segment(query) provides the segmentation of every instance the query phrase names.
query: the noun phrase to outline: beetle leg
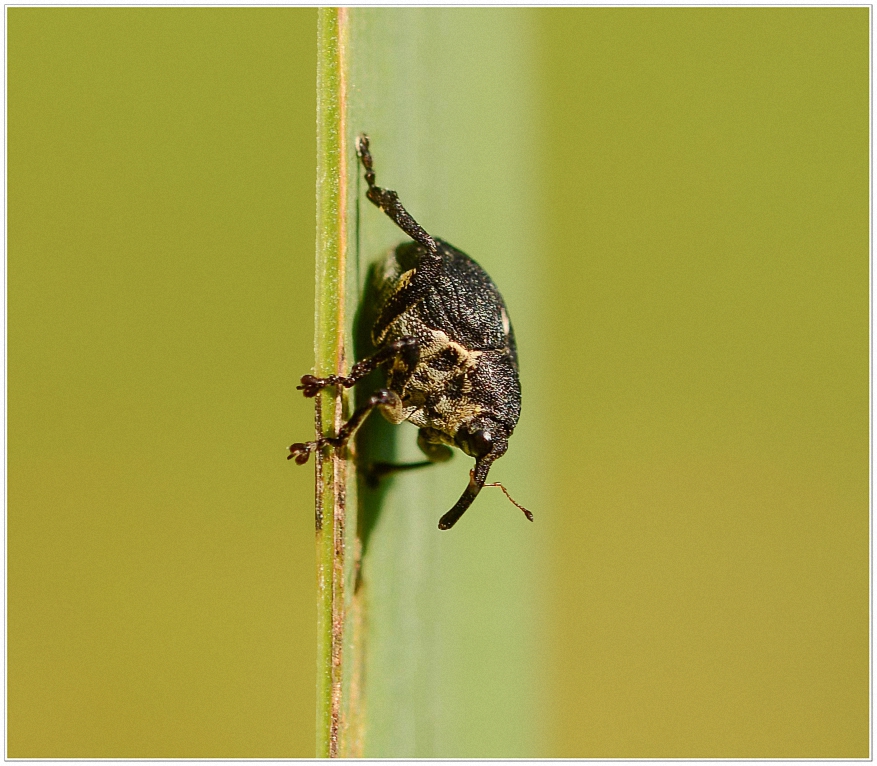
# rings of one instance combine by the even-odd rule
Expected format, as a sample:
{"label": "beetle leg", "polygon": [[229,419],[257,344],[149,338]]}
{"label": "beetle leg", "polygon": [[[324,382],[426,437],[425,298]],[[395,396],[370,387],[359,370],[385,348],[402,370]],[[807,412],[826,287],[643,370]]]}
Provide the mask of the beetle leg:
{"label": "beetle leg", "polygon": [[426,455],[431,463],[435,463],[446,462],[453,457],[453,451],[451,447],[435,438],[436,430],[429,428],[420,428],[418,434],[417,443],[422,452]]}
{"label": "beetle leg", "polygon": [[378,486],[380,479],[393,474],[409,470],[427,467],[433,465],[432,461],[427,460],[412,463],[398,464],[383,462],[376,462],[369,465],[366,475],[366,483],[373,488]]}
{"label": "beetle leg", "polygon": [[375,182],[376,178],[373,166],[373,160],[369,150],[369,137],[363,133],[357,140],[357,151],[365,171],[365,179],[369,187],[366,193],[366,197],[392,219],[396,225],[412,238],[427,248],[431,257],[435,259],[439,258],[437,245],[433,237],[420,226],[400,203],[397,192],[376,186]]}
{"label": "beetle leg", "polygon": [[426,467],[450,460],[453,456],[453,450],[446,444],[429,440],[432,429],[420,428],[418,434],[417,443],[422,452],[427,456],[428,460],[410,463],[398,464],[383,462],[372,463],[369,467],[367,474],[367,483],[372,487],[377,486],[379,480],[383,477],[399,472]]}
{"label": "beetle leg", "polygon": [[396,191],[377,187],[372,157],[369,150],[369,137],[363,133],[357,140],[357,152],[365,171],[365,179],[368,185],[366,196],[371,202],[382,210],[405,233],[425,248],[425,252],[421,252],[414,276],[407,286],[394,295],[384,309],[378,321],[378,326],[385,326],[423,296],[430,285],[434,283],[441,273],[441,258],[436,240],[423,229],[401,204]]}
{"label": "beetle leg", "polygon": [[416,366],[419,356],[419,343],[414,337],[406,336],[386,346],[372,356],[360,361],[353,366],[349,376],[332,375],[322,378],[311,375],[302,375],[301,384],[296,388],[303,391],[305,397],[314,397],[322,389],[332,385],[338,385],[348,388],[352,387],[361,379],[372,372],[380,365],[394,358],[401,358],[410,369]]}
{"label": "beetle leg", "polygon": [[388,389],[380,389],[372,394],[364,405],[356,409],[346,423],[340,428],[337,437],[323,437],[317,440],[305,443],[294,443],[288,448],[290,452],[286,459],[294,459],[297,464],[302,464],[306,463],[311,453],[326,446],[337,448],[345,446],[373,409],[400,410],[402,406],[401,398],[394,392]]}

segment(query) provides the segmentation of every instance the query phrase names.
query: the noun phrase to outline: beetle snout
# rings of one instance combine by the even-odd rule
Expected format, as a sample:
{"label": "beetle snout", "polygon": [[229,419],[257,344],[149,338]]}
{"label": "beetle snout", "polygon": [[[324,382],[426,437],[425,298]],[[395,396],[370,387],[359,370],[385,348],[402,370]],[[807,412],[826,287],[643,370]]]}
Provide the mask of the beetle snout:
{"label": "beetle snout", "polygon": [[439,522],[439,528],[443,530],[450,529],[459,519],[471,505],[483,487],[490,467],[493,461],[491,456],[476,459],[476,465],[470,472],[469,482],[462,495],[452,509],[442,516]]}

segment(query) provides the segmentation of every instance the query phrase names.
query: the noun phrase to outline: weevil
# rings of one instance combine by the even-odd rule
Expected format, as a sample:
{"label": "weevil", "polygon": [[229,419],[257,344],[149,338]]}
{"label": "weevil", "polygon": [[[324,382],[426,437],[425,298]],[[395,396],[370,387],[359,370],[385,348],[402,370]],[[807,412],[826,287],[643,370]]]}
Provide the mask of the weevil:
{"label": "weevil", "polygon": [[[452,509],[440,517],[439,529],[450,529],[466,511],[484,486],[499,486],[507,496],[532,522],[532,513],[514,501],[500,483],[485,483],[491,464],[505,453],[521,411],[521,393],[515,336],[503,298],[488,274],[471,258],[448,243],[427,233],[401,204],[397,192],[377,186],[368,136],[360,135],[356,146],[367,186],[366,198],[381,210],[413,241],[400,244],[376,268],[377,318],[370,334],[377,353],[354,364],[349,375],[303,376],[298,387],[309,398],[328,386],[351,387],[378,367],[386,372],[386,387],[375,391],[339,429],[337,436],[289,445],[290,458],[303,465],[314,451],[328,445],[338,448],[346,444],[369,414],[376,408],[394,425],[407,421],[419,427],[417,443],[430,462],[442,462],[451,458],[455,446],[476,460],[466,489]],[[398,466],[380,465],[379,474],[425,465],[420,463]]]}

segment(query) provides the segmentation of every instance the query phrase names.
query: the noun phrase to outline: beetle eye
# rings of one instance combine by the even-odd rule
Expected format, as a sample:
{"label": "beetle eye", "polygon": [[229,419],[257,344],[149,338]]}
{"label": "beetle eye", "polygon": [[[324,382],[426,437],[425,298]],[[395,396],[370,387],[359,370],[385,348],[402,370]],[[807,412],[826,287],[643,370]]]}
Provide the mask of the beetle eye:
{"label": "beetle eye", "polygon": [[493,437],[490,431],[486,430],[480,430],[472,433],[470,443],[475,457],[482,457],[488,454],[491,450],[493,446]]}

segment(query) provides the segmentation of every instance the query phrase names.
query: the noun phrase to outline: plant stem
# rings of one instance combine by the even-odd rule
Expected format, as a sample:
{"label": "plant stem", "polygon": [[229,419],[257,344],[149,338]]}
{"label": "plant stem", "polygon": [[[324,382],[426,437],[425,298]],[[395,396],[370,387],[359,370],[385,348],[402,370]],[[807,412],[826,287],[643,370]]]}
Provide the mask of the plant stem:
{"label": "plant stem", "polygon": [[[320,8],[318,18],[317,145],[317,237],[315,371],[318,376],[343,373],[345,366],[346,197],[345,85],[343,47],[347,16],[346,9]],[[330,454],[316,453],[316,487],[317,621],[317,757],[338,757],[341,728],[342,652],[344,629],[344,542],[347,462],[341,450],[331,450]],[[318,436],[336,434],[344,418],[345,395],[331,388],[317,394],[316,425]]]}

